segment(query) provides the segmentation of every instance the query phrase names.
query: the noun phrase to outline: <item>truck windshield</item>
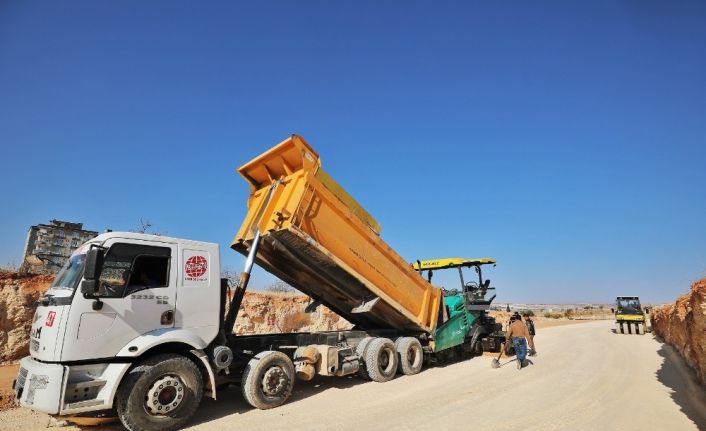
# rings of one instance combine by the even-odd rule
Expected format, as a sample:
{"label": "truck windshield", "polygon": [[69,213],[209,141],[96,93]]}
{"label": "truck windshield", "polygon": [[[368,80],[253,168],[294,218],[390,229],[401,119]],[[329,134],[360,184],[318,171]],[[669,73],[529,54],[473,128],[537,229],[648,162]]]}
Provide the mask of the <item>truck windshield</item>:
{"label": "truck windshield", "polygon": [[76,254],[70,257],[65,264],[56,277],[51,287],[59,289],[67,289],[74,290],[77,286],[82,276],[86,259],[86,253],[81,254]]}

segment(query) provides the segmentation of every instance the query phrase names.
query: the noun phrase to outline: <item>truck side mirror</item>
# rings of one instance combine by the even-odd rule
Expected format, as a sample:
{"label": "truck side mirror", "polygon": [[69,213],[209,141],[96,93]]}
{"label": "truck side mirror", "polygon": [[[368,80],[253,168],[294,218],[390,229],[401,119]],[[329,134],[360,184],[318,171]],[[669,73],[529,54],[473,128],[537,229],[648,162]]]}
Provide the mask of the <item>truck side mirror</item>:
{"label": "truck side mirror", "polygon": [[99,278],[101,270],[103,265],[104,257],[104,250],[100,248],[95,247],[90,249],[87,253],[86,262],[84,273],[84,280],[95,280]]}
{"label": "truck side mirror", "polygon": [[615,313],[615,309],[613,308],[611,308],[611,313],[615,314],[613,313]]}
{"label": "truck side mirror", "polygon": [[95,297],[98,291],[98,284],[96,280],[83,280],[81,284],[81,293],[87,298]]}
{"label": "truck side mirror", "polygon": [[86,297],[93,297],[97,294],[99,285],[98,282],[102,268],[104,259],[104,250],[101,248],[93,247],[87,253],[86,262],[84,272],[83,281],[81,285],[81,293]]}
{"label": "truck side mirror", "polygon": [[644,309],[646,314],[649,314],[650,313],[650,309],[649,307],[645,307]]}

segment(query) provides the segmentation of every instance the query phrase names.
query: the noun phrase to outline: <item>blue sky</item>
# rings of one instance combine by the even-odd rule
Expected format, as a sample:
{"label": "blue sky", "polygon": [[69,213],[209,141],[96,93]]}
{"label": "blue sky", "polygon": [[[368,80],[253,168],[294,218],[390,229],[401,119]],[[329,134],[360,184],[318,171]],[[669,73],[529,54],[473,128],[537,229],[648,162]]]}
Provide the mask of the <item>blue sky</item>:
{"label": "blue sky", "polygon": [[[451,256],[493,256],[500,262],[490,275],[503,302],[609,302],[618,294],[637,294],[651,302],[670,301],[687,290],[690,282],[706,275],[706,19],[706,3],[700,2],[480,2],[263,2],[259,5],[230,2],[4,2],[0,6],[0,133],[3,210],[0,216],[0,263],[19,262],[28,226],[54,218],[81,221],[90,229],[134,230],[142,216],[168,235],[220,243],[224,265],[239,271],[243,258],[227,248],[244,215],[248,187],[234,169],[292,133],[303,135],[320,154],[325,168],[383,225],[383,238],[407,260]],[[257,288],[271,281],[260,271],[253,281]]]}

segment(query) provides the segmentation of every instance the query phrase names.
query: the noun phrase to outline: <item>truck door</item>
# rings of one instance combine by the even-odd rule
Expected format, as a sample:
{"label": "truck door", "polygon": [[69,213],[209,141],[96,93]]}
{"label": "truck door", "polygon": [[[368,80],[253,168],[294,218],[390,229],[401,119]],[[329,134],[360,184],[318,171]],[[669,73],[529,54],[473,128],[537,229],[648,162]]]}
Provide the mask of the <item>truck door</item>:
{"label": "truck door", "polygon": [[115,238],[103,244],[107,249],[99,281],[100,304],[96,305],[96,300],[83,298],[79,292],[73,302],[64,340],[61,360],[66,361],[93,358],[108,358],[114,356],[133,339],[149,332],[174,326],[175,303],[178,268],[177,245],[169,243],[131,239]]}

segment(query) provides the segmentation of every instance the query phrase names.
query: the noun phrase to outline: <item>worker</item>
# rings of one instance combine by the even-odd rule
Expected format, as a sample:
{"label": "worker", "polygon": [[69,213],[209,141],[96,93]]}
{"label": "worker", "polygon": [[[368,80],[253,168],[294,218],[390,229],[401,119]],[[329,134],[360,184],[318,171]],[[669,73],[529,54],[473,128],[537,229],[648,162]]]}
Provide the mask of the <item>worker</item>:
{"label": "worker", "polygon": [[534,351],[534,345],[533,340],[528,331],[527,326],[523,323],[521,318],[518,313],[511,316],[506,338],[506,343],[511,341],[516,353],[517,361],[517,368],[520,369],[525,365],[527,353],[527,343],[529,343],[530,348]]}
{"label": "worker", "polygon": [[[534,345],[534,337],[536,333],[534,323],[531,319],[529,314],[530,313],[526,312],[522,315],[525,320],[524,322],[527,327],[531,339]],[[536,355],[536,351],[533,347],[530,351],[529,356],[534,356]]]}

